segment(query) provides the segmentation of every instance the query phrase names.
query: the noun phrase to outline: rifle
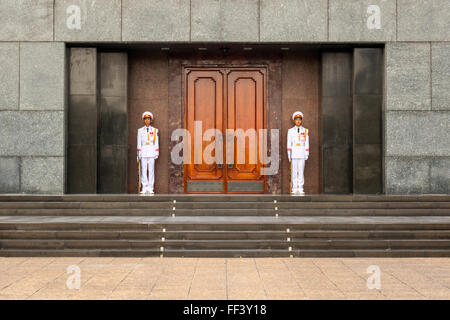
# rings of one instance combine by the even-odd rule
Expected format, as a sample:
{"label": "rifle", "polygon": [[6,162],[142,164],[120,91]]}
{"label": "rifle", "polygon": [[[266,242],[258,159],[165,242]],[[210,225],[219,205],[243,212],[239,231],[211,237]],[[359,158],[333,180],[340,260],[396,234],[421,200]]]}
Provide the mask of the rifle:
{"label": "rifle", "polygon": [[141,177],[140,170],[140,162],[139,157],[137,157],[137,161],[138,177],[138,193],[142,192],[141,191],[141,186],[140,175]]}
{"label": "rifle", "polygon": [[290,168],[289,173],[289,193],[293,192],[292,191],[292,159],[291,159],[289,167]]}

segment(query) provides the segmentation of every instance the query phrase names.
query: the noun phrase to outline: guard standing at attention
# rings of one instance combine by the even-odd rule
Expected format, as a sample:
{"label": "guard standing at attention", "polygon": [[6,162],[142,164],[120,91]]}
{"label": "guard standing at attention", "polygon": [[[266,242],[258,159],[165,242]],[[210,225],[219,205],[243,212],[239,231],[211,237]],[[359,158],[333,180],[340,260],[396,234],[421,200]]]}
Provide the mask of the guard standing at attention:
{"label": "guard standing at attention", "polygon": [[138,129],[137,140],[137,146],[138,158],[141,162],[141,177],[142,189],[141,193],[147,193],[154,194],[154,175],[155,159],[157,159],[159,155],[159,133],[158,129],[151,126],[151,124],[154,118],[152,113],[148,111],[145,111],[142,116],[145,125],[142,128]]}
{"label": "guard standing at attention", "polygon": [[302,126],[303,113],[299,111],[295,111],[292,116],[295,126],[288,130],[287,139],[287,150],[289,162],[291,163],[291,185],[292,183],[291,192],[292,194],[296,193],[305,194],[303,189],[304,181],[304,172],[305,162],[309,156],[309,130]]}

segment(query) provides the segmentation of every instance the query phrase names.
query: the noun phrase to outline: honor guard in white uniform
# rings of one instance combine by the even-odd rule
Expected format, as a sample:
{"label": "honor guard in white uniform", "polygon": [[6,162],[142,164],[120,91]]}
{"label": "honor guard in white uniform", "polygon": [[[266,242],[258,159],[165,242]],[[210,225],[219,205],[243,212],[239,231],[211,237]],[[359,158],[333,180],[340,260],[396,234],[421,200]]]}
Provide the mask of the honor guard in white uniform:
{"label": "honor guard in white uniform", "polygon": [[138,157],[141,162],[141,177],[142,189],[141,193],[154,193],[154,173],[155,159],[157,159],[159,155],[159,133],[158,129],[153,127],[150,125],[154,118],[152,113],[148,111],[145,111],[142,116],[145,125],[138,130],[137,137],[137,147]]}
{"label": "honor guard in white uniform", "polygon": [[287,139],[287,150],[289,162],[291,162],[291,186],[292,184],[291,192],[292,194],[297,193],[304,194],[303,186],[304,184],[304,172],[305,162],[309,156],[309,130],[302,126],[303,113],[299,111],[295,111],[292,116],[295,126],[288,130]]}

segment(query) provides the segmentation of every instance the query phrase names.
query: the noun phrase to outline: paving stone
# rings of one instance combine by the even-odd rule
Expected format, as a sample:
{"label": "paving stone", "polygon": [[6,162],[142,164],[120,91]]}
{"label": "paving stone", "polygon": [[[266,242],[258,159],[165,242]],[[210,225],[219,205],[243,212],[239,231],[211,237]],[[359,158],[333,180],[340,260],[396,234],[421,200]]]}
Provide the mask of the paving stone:
{"label": "paving stone", "polygon": [[[403,275],[404,280],[408,280],[408,285],[420,289],[419,292],[397,280],[395,286],[387,280],[394,278],[387,273],[382,276],[382,291],[355,288],[339,282],[332,288],[306,288],[304,296],[299,289],[287,286],[292,280],[286,279],[279,282],[278,293],[267,287],[267,296],[262,287],[250,287],[244,285],[238,288],[229,288],[227,297],[225,289],[211,290],[200,288],[191,289],[188,297],[189,286],[168,286],[164,288],[155,288],[149,296],[150,289],[123,286],[124,282],[114,292],[110,287],[109,282],[115,283],[120,280],[115,275],[116,269],[110,269],[111,272],[101,272],[96,275],[95,286],[85,286],[80,290],[67,290],[61,281],[65,279],[65,273],[59,277],[54,276],[61,273],[62,264],[57,262],[59,258],[47,258],[36,260],[29,258],[29,266],[42,264],[46,265],[45,270],[36,269],[27,271],[32,276],[22,281],[24,269],[12,268],[8,277],[14,278],[15,273],[19,275],[8,290],[0,290],[0,299],[38,299],[54,299],[62,296],[68,299],[146,299],[187,299],[297,299],[415,299],[448,299],[449,288],[443,288],[443,280],[433,280],[429,279],[431,270],[442,268],[442,265],[450,264],[450,258],[406,259],[391,258],[388,262],[390,266],[386,272],[390,272],[396,275]],[[116,266],[121,267],[121,276],[129,273],[141,259],[128,259],[122,263],[116,258]],[[321,268],[328,270],[336,269],[342,259],[333,259],[327,258],[320,262]],[[169,261],[167,271],[172,272],[177,264],[183,263],[183,258],[167,258],[163,261]],[[347,268],[341,268],[342,278],[349,282],[354,278],[354,272]],[[323,273],[318,268],[308,266],[303,271],[315,278]],[[358,262],[362,265],[380,264],[384,268],[380,260],[358,258]],[[414,266],[414,261],[419,261],[424,267],[422,272],[418,273]],[[7,258],[3,263],[15,265],[19,261]],[[87,258],[80,264],[94,265],[96,263]],[[293,258],[284,261],[302,264],[302,260]],[[241,259],[254,265],[254,259]],[[344,260],[352,265],[352,260]],[[199,265],[204,260],[199,259]],[[233,258],[227,261],[235,261]]]}

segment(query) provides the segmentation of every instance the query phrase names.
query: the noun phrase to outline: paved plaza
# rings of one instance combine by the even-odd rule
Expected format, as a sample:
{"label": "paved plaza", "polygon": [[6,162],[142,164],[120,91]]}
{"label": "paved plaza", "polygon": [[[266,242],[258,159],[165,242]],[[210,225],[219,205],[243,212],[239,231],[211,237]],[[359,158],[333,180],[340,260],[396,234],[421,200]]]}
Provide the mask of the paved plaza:
{"label": "paved plaza", "polygon": [[[293,299],[297,300],[314,299],[450,299],[450,258],[107,258],[0,258],[0,299],[194,299],[228,299],[232,300],[255,299]],[[367,279],[376,275],[375,269],[379,270],[379,290],[374,281],[369,281],[369,287]]]}

